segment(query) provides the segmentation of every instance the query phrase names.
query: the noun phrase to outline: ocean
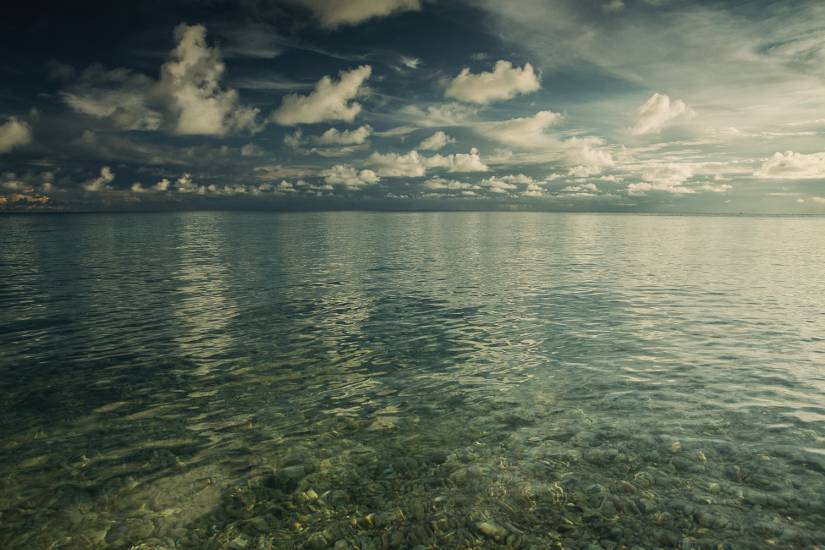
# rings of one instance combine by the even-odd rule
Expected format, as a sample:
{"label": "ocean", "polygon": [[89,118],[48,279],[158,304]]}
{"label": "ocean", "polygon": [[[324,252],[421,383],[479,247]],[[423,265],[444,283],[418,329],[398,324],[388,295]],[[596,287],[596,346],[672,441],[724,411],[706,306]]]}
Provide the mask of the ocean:
{"label": "ocean", "polygon": [[387,548],[809,548],[825,541],[825,218],[515,213],[264,213],[192,212],[187,213],[0,216],[0,548],[154,549]]}

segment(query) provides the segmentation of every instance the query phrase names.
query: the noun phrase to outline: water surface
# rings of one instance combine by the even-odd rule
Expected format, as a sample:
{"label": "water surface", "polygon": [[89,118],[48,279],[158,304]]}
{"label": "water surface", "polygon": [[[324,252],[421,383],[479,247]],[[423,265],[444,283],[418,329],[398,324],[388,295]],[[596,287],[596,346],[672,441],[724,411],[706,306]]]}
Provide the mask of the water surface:
{"label": "water surface", "polygon": [[494,548],[705,548],[798,548],[825,544],[825,219],[478,213],[424,214],[333,213],[317,214],[182,213],[171,214],[0,217],[0,548]]}

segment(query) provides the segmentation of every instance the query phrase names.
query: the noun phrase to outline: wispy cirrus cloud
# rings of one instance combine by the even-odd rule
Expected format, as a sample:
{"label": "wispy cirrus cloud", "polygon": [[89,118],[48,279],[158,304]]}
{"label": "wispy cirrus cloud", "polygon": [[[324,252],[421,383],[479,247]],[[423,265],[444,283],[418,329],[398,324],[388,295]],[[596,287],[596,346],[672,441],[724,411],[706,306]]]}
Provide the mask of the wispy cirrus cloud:
{"label": "wispy cirrus cloud", "polygon": [[337,0],[288,0],[292,3],[309,9],[322,27],[333,29],[347,25],[356,25],[372,19],[386,16],[407,11],[417,11],[421,9],[421,0],[349,0],[345,1]]}

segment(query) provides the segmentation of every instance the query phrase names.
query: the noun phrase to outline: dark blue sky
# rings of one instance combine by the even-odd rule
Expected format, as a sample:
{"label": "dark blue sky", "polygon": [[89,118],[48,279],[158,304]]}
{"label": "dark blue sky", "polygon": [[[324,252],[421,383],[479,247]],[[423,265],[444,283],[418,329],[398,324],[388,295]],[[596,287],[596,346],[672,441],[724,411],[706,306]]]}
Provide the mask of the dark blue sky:
{"label": "dark blue sky", "polygon": [[825,6],[814,1],[543,0],[446,2],[421,0],[310,0],[225,2],[193,1],[29,2],[6,8],[0,26],[0,210],[86,210],[226,208],[279,209],[352,208],[421,209],[509,209],[825,213],[825,70]]}

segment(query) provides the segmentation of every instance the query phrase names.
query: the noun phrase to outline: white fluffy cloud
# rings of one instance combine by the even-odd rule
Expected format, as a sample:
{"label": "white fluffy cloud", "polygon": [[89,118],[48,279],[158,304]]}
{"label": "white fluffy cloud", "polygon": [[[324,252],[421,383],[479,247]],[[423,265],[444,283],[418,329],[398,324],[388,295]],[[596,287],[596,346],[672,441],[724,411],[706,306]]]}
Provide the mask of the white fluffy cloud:
{"label": "white fluffy cloud", "polygon": [[428,169],[439,168],[452,173],[477,172],[485,172],[489,170],[488,166],[482,161],[479,152],[476,148],[472,148],[467,154],[434,155],[429,157],[422,156],[415,149],[405,154],[393,153],[382,154],[375,152],[368,159],[369,164],[375,168],[380,176],[393,177],[422,177],[426,175]]}
{"label": "white fluffy cloud", "polygon": [[682,164],[669,163],[667,164],[658,164],[644,167],[640,174],[642,181],[628,185],[627,190],[630,195],[644,195],[649,191],[657,191],[675,194],[688,194],[695,193],[695,190],[683,184],[693,176],[693,170],[691,166]]}
{"label": "white fluffy cloud", "polygon": [[369,125],[365,125],[353,130],[346,130],[340,131],[334,128],[327,129],[320,137],[315,138],[315,142],[320,145],[351,145],[364,144],[372,133],[372,129]]}
{"label": "white fluffy cloud", "polygon": [[654,133],[658,133],[667,126],[680,119],[685,120],[695,117],[695,112],[682,100],[672,100],[667,94],[654,93],[638,110],[638,118],[636,123],[629,132],[633,135],[642,135]]}
{"label": "white fluffy cloud", "polygon": [[569,176],[577,178],[584,178],[600,174],[602,169],[598,166],[594,165],[586,166],[588,165],[576,165],[569,170],[568,173]]}
{"label": "white fluffy cloud", "polygon": [[14,117],[12,117],[0,126],[0,153],[10,152],[13,148],[27,144],[32,141],[32,133],[29,124]]}
{"label": "white fluffy cloud", "polygon": [[173,51],[170,59],[161,69],[161,88],[169,94],[176,119],[173,132],[180,135],[223,135],[233,130],[259,129],[256,122],[258,109],[238,106],[238,93],[232,89],[222,89],[220,83],[225,67],[219,51],[206,44],[206,28],[202,25],[180,24],[175,30],[176,47]]}
{"label": "white fluffy cloud", "polygon": [[506,179],[493,176],[493,177],[482,180],[482,184],[494,193],[508,193],[517,189],[519,187],[513,183],[506,180]]}
{"label": "white fluffy cloud", "polygon": [[454,191],[475,190],[480,189],[478,185],[468,183],[455,180],[450,180],[439,177],[435,177],[427,180],[423,183],[423,187],[429,190],[436,191]]}
{"label": "white fluffy cloud", "polygon": [[588,194],[592,195],[599,192],[598,188],[595,184],[591,183],[583,183],[585,184],[572,185],[564,187],[561,191],[563,193],[584,194]]}
{"label": "white fluffy cloud", "polygon": [[157,130],[165,126],[174,135],[207,135],[220,136],[239,130],[259,131],[262,127],[257,121],[258,109],[240,106],[237,90],[220,86],[225,68],[219,49],[207,46],[206,38],[207,29],[202,25],[181,24],[176,27],[174,33],[176,45],[168,60],[161,68],[160,81],[123,69],[106,70],[97,64],[85,70],[77,81],[61,92],[62,99],[75,111],[98,118],[110,120],[115,127],[128,130]]}
{"label": "white fluffy cloud", "polygon": [[300,154],[306,155],[315,154],[325,157],[341,157],[349,155],[359,150],[365,149],[369,144],[368,138],[374,132],[368,124],[352,130],[339,130],[335,128],[330,128],[320,135],[312,136],[304,136],[300,127],[291,134],[286,135],[283,140],[286,145]]}
{"label": "white fluffy cloud", "polygon": [[88,192],[99,192],[108,188],[108,184],[114,181],[115,175],[108,166],[103,166],[100,171],[100,175],[97,177],[89,180],[82,185],[83,189]]}
{"label": "white fluffy cloud", "polygon": [[450,83],[445,92],[447,96],[463,101],[480,104],[485,104],[497,101],[510,99],[519,94],[527,94],[537,91],[540,87],[539,79],[530,63],[526,63],[523,68],[514,67],[512,63],[504,60],[496,62],[493,72],[470,73],[469,68],[464,68]]}
{"label": "white fluffy cloud", "polygon": [[764,160],[760,168],[756,171],[755,176],[770,179],[816,179],[825,178],[825,152],[808,154],[798,153],[791,151],[778,152],[769,158]]}
{"label": "white fluffy cloud", "polygon": [[479,152],[476,148],[473,148],[467,153],[452,154],[444,156],[436,154],[431,157],[422,157],[424,163],[427,168],[446,168],[448,172],[454,173],[465,172],[485,172],[489,170],[488,166],[482,161]]}
{"label": "white fluffy cloud", "polygon": [[320,173],[326,183],[330,185],[338,184],[343,185],[349,189],[360,189],[366,185],[375,184],[380,180],[379,176],[373,171],[368,169],[363,169],[358,171],[352,166],[339,164],[325,170]]}
{"label": "white fluffy cloud", "polygon": [[370,66],[364,65],[349,71],[342,71],[339,75],[339,81],[334,81],[328,75],[321,78],[309,95],[290,94],[284,97],[280,106],[271,116],[271,120],[282,126],[293,126],[299,124],[309,124],[327,121],[342,121],[351,122],[361,112],[361,105],[353,100],[359,93],[364,82],[370,77],[372,70]]}
{"label": "white fluffy cloud", "polygon": [[482,180],[481,185],[491,192],[498,194],[518,194],[529,197],[539,197],[544,195],[544,190],[539,182],[535,181],[532,177],[522,174],[510,174],[512,175],[494,176]]}
{"label": "white fluffy cloud", "polygon": [[311,10],[315,17],[323,27],[334,28],[344,25],[356,25],[362,22],[373,18],[386,16],[406,11],[420,11],[421,0],[289,0],[295,4],[301,5]]}
{"label": "white fluffy cloud", "polygon": [[[476,129],[486,137],[510,145],[527,149],[533,149],[546,147],[549,136],[545,132],[548,128],[557,124],[563,119],[561,114],[550,111],[541,111],[530,117],[523,117],[497,122],[491,122],[479,124]],[[551,138],[556,142],[556,138]]]}
{"label": "white fluffy cloud", "polygon": [[133,183],[130,190],[134,193],[140,193],[151,192],[162,193],[168,191],[170,184],[170,180],[164,178],[148,188],[144,187],[140,182]]}
{"label": "white fluffy cloud", "polygon": [[574,165],[571,171],[571,175],[582,177],[590,176],[598,174],[604,169],[614,165],[614,160],[612,154],[605,147],[605,141],[601,138],[589,136],[590,137],[574,137],[562,142],[562,144],[567,162]]}
{"label": "white fluffy cloud", "polygon": [[501,121],[480,123],[473,126],[474,130],[487,138],[530,152],[526,154],[509,154],[502,157],[502,162],[510,164],[516,159],[522,162],[543,162],[562,161],[571,166],[570,176],[578,177],[599,174],[604,168],[614,165],[614,160],[603,139],[593,136],[575,137],[564,140],[558,134],[548,133],[548,129],[560,123],[564,118],[561,114],[550,111],[541,111],[530,117],[524,117]]}
{"label": "white fluffy cloud", "polygon": [[369,157],[368,161],[370,165],[376,168],[378,175],[389,177],[420,177],[426,175],[426,167],[422,156],[417,151],[413,150],[405,154],[392,153],[382,154],[375,152]]}
{"label": "white fluffy cloud", "polygon": [[429,137],[425,139],[419,144],[418,148],[424,150],[439,150],[451,143],[455,143],[455,139],[448,135],[444,132],[439,130]]}

